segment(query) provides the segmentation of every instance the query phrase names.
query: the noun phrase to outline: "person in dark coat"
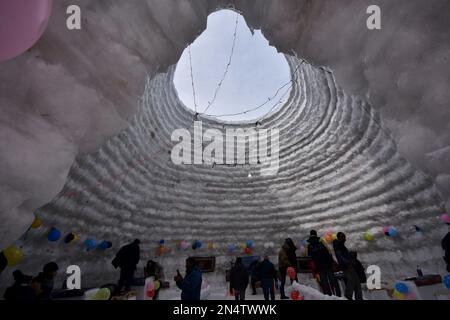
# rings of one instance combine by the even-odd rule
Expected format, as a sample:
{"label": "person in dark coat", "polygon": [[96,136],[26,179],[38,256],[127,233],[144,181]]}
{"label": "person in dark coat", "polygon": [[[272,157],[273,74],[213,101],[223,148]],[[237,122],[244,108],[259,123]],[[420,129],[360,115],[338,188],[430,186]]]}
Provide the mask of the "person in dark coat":
{"label": "person in dark coat", "polygon": [[362,300],[362,292],[360,280],[354,266],[354,261],[345,245],[346,237],[344,233],[340,232],[337,235],[337,239],[333,241],[333,245],[337,260],[339,265],[343,272],[346,279],[345,297],[349,300],[353,300],[353,294],[355,294],[355,300]]}
{"label": "person in dark coat", "polygon": [[[295,280],[298,282],[297,272],[298,274],[297,259],[296,252],[297,248],[291,238],[287,238],[285,241],[285,244],[286,242],[288,248],[287,252],[287,256],[290,264],[295,270],[296,272],[296,276],[294,280]],[[291,285],[293,281],[291,278]]]}
{"label": "person in dark coat", "polygon": [[186,259],[186,274],[184,278],[181,275],[177,269],[177,275],[173,278],[179,288],[182,290],[181,295],[181,301],[196,301],[200,300],[201,294],[202,277],[202,273],[197,264],[195,259],[190,257]]}
{"label": "person in dark coat", "polygon": [[272,262],[270,262],[268,254],[264,254],[264,260],[258,265],[259,276],[261,280],[261,285],[263,290],[264,298],[265,300],[269,300],[269,294],[271,300],[274,301],[275,299],[275,292],[274,287],[277,280],[277,274],[274,266]]}
{"label": "person in dark coat", "polygon": [[307,251],[313,262],[314,267],[319,276],[319,282],[321,287],[324,294],[329,295],[335,294],[340,297],[341,293],[337,279],[333,276],[333,258],[330,252],[326,246],[321,242],[315,230],[311,230],[310,235],[308,242]]}
{"label": "person in dark coat", "polygon": [[259,264],[260,264],[258,260],[254,260],[250,265],[249,269],[251,288],[252,286],[252,295],[256,295],[257,293],[256,288],[256,284],[259,280],[260,279],[259,272]]}
{"label": "person in dark coat", "polygon": [[115,268],[120,267],[120,277],[118,282],[117,291],[116,293],[120,293],[125,286],[125,291],[129,291],[136,269],[137,264],[139,263],[140,257],[140,246],[139,248],[140,240],[136,239],[131,243],[126,245],[120,248],[112,262],[112,263]]}
{"label": "person in dark coat", "polygon": [[236,260],[235,264],[231,270],[230,275],[230,293],[235,294],[235,300],[245,300],[245,292],[248,285],[249,279],[249,275],[247,271],[242,264],[242,260],[239,256]]}
{"label": "person in dark coat", "polygon": [[4,295],[4,299],[8,301],[16,301],[29,302],[33,302],[37,300],[37,296],[33,290],[30,285],[32,278],[33,277],[25,275],[19,270],[13,271],[14,283],[11,287],[7,288]]}
{"label": "person in dark coat", "polygon": [[353,266],[357,274],[361,284],[366,283],[367,281],[367,277],[365,271],[365,270],[362,264],[357,258],[357,252],[353,251],[351,251],[350,254],[353,260]]}
{"label": "person in dark coat", "polygon": [[54,286],[54,280],[56,276],[59,269],[58,265],[54,262],[49,262],[43,267],[43,271],[37,275],[33,281],[38,282],[40,286],[40,293],[38,296],[38,300],[47,300],[52,299],[52,293]]}
{"label": "person in dark coat", "polygon": [[288,253],[289,249],[288,243],[284,242],[281,249],[280,250],[278,256],[278,266],[280,274],[280,299],[290,299],[285,294],[284,288],[287,274],[287,270],[289,267],[293,267],[293,266],[290,261]]}
{"label": "person in dark coat", "polygon": [[448,232],[444,237],[441,244],[445,254],[443,258],[446,263],[446,266],[447,272],[450,272],[450,232]]}

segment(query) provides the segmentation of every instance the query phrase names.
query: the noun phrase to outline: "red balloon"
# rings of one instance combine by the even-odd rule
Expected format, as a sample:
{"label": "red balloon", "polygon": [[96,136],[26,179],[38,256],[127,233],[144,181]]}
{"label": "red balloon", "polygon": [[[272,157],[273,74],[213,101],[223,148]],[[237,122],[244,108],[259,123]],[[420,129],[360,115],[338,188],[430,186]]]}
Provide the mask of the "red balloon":
{"label": "red balloon", "polygon": [[251,253],[251,249],[247,247],[244,249],[245,254],[246,253],[247,254]]}
{"label": "red balloon", "polygon": [[300,293],[297,291],[292,291],[291,294],[291,299],[294,300],[299,300],[300,296]]}
{"label": "red balloon", "polygon": [[146,294],[148,295],[146,296],[152,298],[153,297],[155,293],[154,289],[150,289],[148,290],[147,290]]}
{"label": "red balloon", "polygon": [[293,280],[295,279],[297,274],[296,273],[295,269],[293,267],[289,267],[287,270],[287,273],[290,279]]}
{"label": "red balloon", "polygon": [[48,24],[52,7],[52,0],[0,0],[0,62],[13,58],[21,54],[33,46],[37,42],[44,32]]}

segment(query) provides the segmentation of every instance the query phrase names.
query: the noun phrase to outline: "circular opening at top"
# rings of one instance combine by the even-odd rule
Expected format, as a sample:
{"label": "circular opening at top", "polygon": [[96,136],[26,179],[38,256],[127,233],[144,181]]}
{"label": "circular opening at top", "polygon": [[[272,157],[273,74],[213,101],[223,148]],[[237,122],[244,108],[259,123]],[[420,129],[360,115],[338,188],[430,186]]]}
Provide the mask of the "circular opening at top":
{"label": "circular opening at top", "polygon": [[221,10],[211,14],[208,18],[206,30],[189,46],[185,49],[176,67],[174,78],[174,84],[180,99],[187,107],[197,113],[214,117],[224,122],[231,121],[256,121],[283,105],[288,100],[291,87],[291,71],[285,56],[270,45],[259,29],[252,31],[248,28],[244,18],[236,12],[231,10]]}

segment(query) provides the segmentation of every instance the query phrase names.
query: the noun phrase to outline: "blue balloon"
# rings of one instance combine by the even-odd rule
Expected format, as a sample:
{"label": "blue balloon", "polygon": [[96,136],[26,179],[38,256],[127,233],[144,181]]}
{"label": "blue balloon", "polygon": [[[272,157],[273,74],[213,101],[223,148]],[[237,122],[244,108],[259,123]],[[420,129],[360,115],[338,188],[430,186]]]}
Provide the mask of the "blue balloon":
{"label": "blue balloon", "polygon": [[53,242],[59,240],[61,236],[61,231],[58,229],[54,227],[52,227],[48,234],[48,240]]}
{"label": "blue balloon", "polygon": [[163,240],[162,238],[159,242],[159,244],[164,244],[165,242],[164,238]]}
{"label": "blue balloon", "polygon": [[246,244],[248,248],[252,248],[253,246],[253,241],[252,240],[248,240]]}
{"label": "blue balloon", "polygon": [[89,251],[96,248],[97,244],[96,240],[91,238],[89,238],[85,240],[84,244],[87,250]]}
{"label": "blue balloon", "polygon": [[398,235],[398,233],[396,229],[397,228],[392,227],[390,228],[389,229],[389,236],[394,237]]}
{"label": "blue balloon", "polygon": [[444,278],[444,283],[448,290],[450,290],[450,273],[448,276],[447,274]]}
{"label": "blue balloon", "polygon": [[408,293],[409,289],[408,289],[407,285],[406,285],[403,283],[398,283],[395,285],[395,289],[400,293],[404,294]]}
{"label": "blue balloon", "polygon": [[112,247],[112,243],[108,241],[102,241],[99,245],[98,247],[103,250],[105,250]]}

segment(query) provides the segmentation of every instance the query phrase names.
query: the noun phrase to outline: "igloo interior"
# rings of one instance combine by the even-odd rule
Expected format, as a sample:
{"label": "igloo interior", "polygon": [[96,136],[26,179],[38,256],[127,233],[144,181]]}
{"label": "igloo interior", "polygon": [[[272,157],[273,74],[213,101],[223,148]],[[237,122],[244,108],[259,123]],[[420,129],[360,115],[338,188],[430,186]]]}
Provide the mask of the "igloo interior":
{"label": "igloo interior", "polygon": [[[138,236],[144,259],[155,257],[170,269],[181,268],[188,253],[172,249],[160,256],[156,255],[159,239],[174,244],[177,240],[212,242],[216,248],[202,247],[196,254],[216,255],[220,266],[241,253],[224,250],[225,245],[254,240],[254,253],[261,254],[272,243],[271,254],[276,255],[282,240],[289,236],[297,241],[306,238],[310,229],[344,231],[352,248],[356,249],[365,264],[377,264],[383,269],[383,281],[391,281],[414,273],[417,265],[432,273],[445,273],[440,241],[449,229],[439,218],[450,205],[450,104],[448,61],[450,54],[450,1],[388,0],[309,1],[305,0],[217,0],[180,1],[150,0],[114,1],[54,1],[49,26],[40,40],[24,54],[0,64],[1,154],[0,244],[2,248],[12,245],[20,247],[24,257],[19,267],[30,274],[50,260],[58,261],[62,269],[71,264],[78,264],[83,271],[83,284],[91,286],[114,281],[117,275],[110,263],[116,250],[86,252],[82,243],[49,242],[46,235],[50,226],[57,226],[64,235],[72,231],[81,239],[91,238],[112,241],[114,250]],[[254,129],[255,122],[225,122],[201,114],[197,116],[179,100],[173,81],[176,64],[184,49],[205,29],[208,15],[222,8],[232,8],[244,16],[250,29],[260,29],[273,47],[284,53],[290,67],[293,81],[288,100],[258,122],[258,129],[279,128],[279,169],[276,175],[265,176],[260,173],[261,165],[175,165],[171,159],[171,132],[181,127],[192,131],[194,119],[201,120],[204,129]],[[372,31],[365,28],[366,8],[373,3],[383,8],[383,31]],[[67,7],[76,2],[82,9],[82,29],[74,31],[65,28]],[[394,238],[383,235],[382,226],[395,226],[400,236]],[[1,288],[10,283],[10,272],[2,272]],[[29,228],[36,215],[43,221],[40,229]],[[364,240],[366,230],[376,238],[369,242]],[[413,229],[417,225],[425,232],[419,236]]]}

